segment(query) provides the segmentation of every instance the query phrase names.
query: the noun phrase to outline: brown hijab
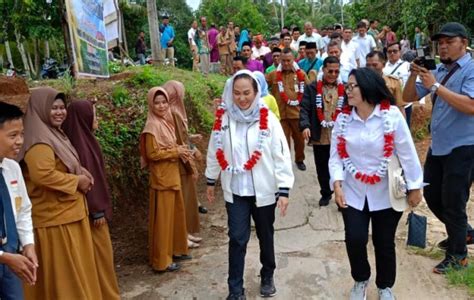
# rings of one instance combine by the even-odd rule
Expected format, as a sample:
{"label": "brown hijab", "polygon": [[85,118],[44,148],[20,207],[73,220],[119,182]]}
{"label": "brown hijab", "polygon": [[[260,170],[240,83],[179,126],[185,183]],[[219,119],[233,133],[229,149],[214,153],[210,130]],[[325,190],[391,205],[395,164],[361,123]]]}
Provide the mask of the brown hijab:
{"label": "brown hijab", "polygon": [[159,149],[169,149],[177,146],[174,120],[170,106],[165,116],[159,116],[153,113],[154,98],[159,94],[163,95],[168,103],[170,102],[167,91],[161,87],[155,87],[150,89],[147,96],[148,104],[148,113],[145,125],[140,137],[140,145],[141,163],[142,169],[148,165],[148,161],[146,157],[146,150],[145,133],[152,134],[154,137]]}
{"label": "brown hijab", "polygon": [[179,114],[181,118],[184,122],[187,130],[188,128],[188,121],[184,102],[185,94],[185,88],[182,82],[171,80],[161,86],[165,89],[169,96],[169,101],[171,109],[174,113]]}
{"label": "brown hijab", "polygon": [[71,102],[67,109],[67,117],[62,127],[68,137],[78,153],[81,165],[90,172],[94,179],[94,184],[92,188],[86,195],[89,211],[91,215],[98,213],[104,212],[106,218],[110,221],[112,214],[112,209],[109,188],[105,172],[105,166],[100,146],[93,132],[94,111],[92,102],[85,100]]}
{"label": "brown hijab", "polygon": [[24,143],[18,157],[18,161],[23,160],[27,151],[36,144],[45,144],[50,146],[53,150],[55,154],[63,163],[67,168],[69,172],[78,175],[83,174],[76,149],[72,145],[65,133],[59,128],[52,127],[50,121],[51,107],[56,99],[62,99],[65,103],[65,95],[50,87],[40,87],[31,90],[31,96],[24,119]]}

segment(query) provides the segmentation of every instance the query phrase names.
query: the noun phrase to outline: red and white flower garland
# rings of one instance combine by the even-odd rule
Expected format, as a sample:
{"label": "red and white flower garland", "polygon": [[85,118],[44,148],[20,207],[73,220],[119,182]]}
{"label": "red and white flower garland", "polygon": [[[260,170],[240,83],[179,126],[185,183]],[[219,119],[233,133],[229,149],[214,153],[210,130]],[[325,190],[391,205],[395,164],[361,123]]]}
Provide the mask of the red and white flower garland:
{"label": "red and white flower garland", "polygon": [[261,158],[263,151],[263,141],[269,135],[268,126],[268,109],[263,103],[260,107],[259,132],[257,146],[246,163],[242,166],[231,166],[225,157],[223,146],[222,116],[223,116],[226,110],[224,104],[220,104],[215,114],[215,120],[213,128],[213,136],[216,149],[216,157],[222,171],[228,172],[236,174],[252,170],[253,168]]}
{"label": "red and white flower garland", "polygon": [[281,63],[277,68],[276,77],[281,101],[285,103],[290,106],[296,106],[300,105],[304,93],[305,81],[305,73],[300,69],[296,63],[294,63],[293,67],[295,71],[294,81],[295,83],[294,89],[297,91],[297,99],[290,99],[285,92],[284,88]]}
{"label": "red and white flower garland", "polygon": [[346,141],[345,136],[347,128],[348,119],[351,112],[350,108],[347,106],[343,108],[339,121],[339,131],[337,135],[338,144],[337,145],[337,149],[339,156],[343,162],[345,168],[355,179],[367,184],[373,185],[381,181],[382,178],[386,176],[390,159],[394,150],[394,130],[393,125],[388,116],[390,108],[390,102],[387,100],[383,100],[380,106],[383,121],[384,135],[383,158],[378,168],[374,174],[367,174],[358,170],[354,165],[346,149]]}
{"label": "red and white flower garland", "polygon": [[323,80],[318,80],[316,84],[316,109],[317,117],[320,121],[321,126],[325,128],[330,128],[334,127],[334,124],[339,114],[342,110],[343,105],[344,101],[344,85],[338,79],[337,86],[338,96],[337,105],[335,111],[331,117],[332,121],[326,121],[324,114],[322,94],[323,94]]}

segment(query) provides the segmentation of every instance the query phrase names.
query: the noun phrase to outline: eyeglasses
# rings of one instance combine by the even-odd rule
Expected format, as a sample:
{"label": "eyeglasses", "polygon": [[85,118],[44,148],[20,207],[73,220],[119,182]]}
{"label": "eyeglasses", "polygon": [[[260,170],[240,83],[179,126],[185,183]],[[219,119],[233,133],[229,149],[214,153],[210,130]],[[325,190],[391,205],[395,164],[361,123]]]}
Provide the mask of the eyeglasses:
{"label": "eyeglasses", "polygon": [[327,73],[332,74],[339,74],[340,72],[340,70],[327,70]]}
{"label": "eyeglasses", "polygon": [[394,54],[399,52],[399,50],[387,50],[387,53],[390,54]]}
{"label": "eyeglasses", "polygon": [[345,86],[345,90],[349,92],[352,92],[354,88],[359,87],[359,85],[358,84],[350,83],[351,84],[346,84]]}

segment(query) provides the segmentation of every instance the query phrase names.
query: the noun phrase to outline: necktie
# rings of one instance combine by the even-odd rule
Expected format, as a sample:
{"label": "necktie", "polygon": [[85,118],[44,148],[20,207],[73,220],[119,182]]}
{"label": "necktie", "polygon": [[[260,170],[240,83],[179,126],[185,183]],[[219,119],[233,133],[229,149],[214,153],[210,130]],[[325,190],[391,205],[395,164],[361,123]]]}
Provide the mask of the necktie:
{"label": "necktie", "polygon": [[18,236],[15,219],[13,212],[11,200],[10,196],[5,179],[3,175],[3,168],[0,168],[0,195],[1,199],[0,204],[0,231],[2,239],[3,238],[7,237],[6,244],[3,245],[3,249],[9,252],[17,252],[18,248]]}

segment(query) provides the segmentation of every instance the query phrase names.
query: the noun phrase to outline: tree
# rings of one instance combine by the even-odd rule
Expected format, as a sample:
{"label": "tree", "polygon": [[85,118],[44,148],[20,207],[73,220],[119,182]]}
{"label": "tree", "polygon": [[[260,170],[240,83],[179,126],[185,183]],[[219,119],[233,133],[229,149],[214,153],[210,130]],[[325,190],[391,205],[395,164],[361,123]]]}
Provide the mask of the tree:
{"label": "tree", "polygon": [[158,23],[158,18],[156,4],[156,0],[147,0],[147,8],[148,20],[150,35],[150,40],[152,52],[152,56],[153,62],[158,62],[159,64],[162,60],[161,53],[161,47],[159,38]]}

